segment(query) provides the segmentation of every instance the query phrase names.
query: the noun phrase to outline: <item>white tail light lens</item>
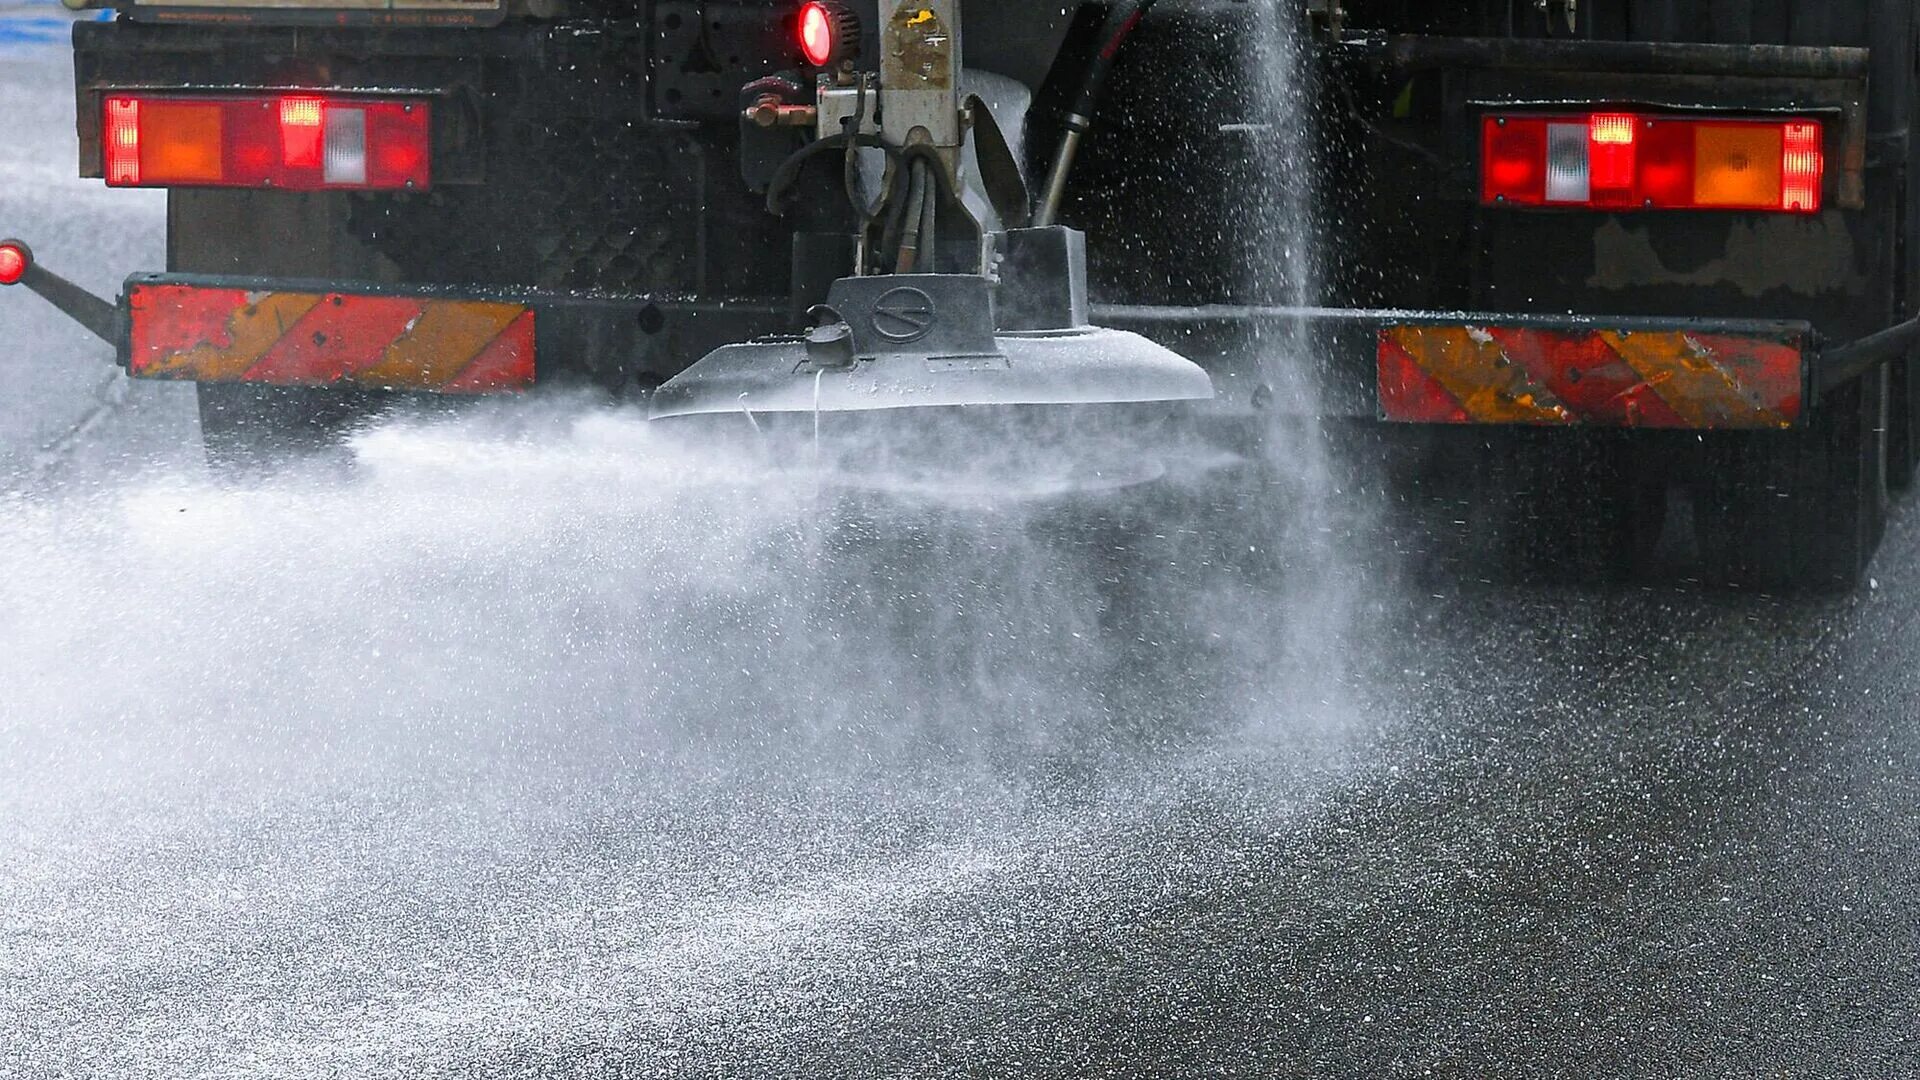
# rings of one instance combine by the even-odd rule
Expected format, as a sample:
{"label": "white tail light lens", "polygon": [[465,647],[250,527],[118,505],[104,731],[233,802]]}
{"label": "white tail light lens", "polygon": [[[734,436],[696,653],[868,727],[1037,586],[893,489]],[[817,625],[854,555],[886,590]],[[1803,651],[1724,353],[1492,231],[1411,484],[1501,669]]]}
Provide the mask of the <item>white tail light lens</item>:
{"label": "white tail light lens", "polygon": [[1588,147],[1588,127],[1583,124],[1556,123],[1547,125],[1547,148],[1546,201],[1561,203],[1585,203],[1590,199],[1591,187]]}
{"label": "white tail light lens", "polygon": [[366,114],[362,109],[334,108],[327,111],[325,118],[325,142],[323,178],[328,185],[363,187],[367,182]]}

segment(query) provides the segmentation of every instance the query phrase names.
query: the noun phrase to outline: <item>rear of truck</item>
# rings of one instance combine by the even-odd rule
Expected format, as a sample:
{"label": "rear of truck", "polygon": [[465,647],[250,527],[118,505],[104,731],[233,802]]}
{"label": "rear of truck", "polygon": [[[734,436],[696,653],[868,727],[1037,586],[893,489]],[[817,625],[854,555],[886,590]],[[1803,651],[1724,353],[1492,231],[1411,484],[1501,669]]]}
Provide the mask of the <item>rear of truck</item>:
{"label": "rear of truck", "polygon": [[[135,375],[197,381],[209,450],[345,424],[395,393],[477,394],[569,381],[653,397],[657,413],[972,405],[1185,402],[1214,416],[1258,418],[1291,400],[1272,392],[1282,366],[1313,375],[1315,412],[1360,423],[1431,474],[1483,474],[1481,513],[1512,516],[1536,547],[1563,542],[1627,565],[1675,528],[1671,509],[1690,504],[1692,541],[1714,577],[1765,585],[1844,586],[1860,577],[1880,540],[1889,488],[1906,486],[1920,452],[1910,172],[1905,162],[1915,54],[1912,0],[1335,0],[1033,3],[755,0],[297,0],[129,0],[113,21],[75,26],[81,172],[112,185],[168,188],[169,265],[92,315]],[[1249,149],[1262,132],[1299,124],[1313,146],[1309,230],[1322,268],[1308,285],[1270,233],[1245,228],[1250,171],[1290,167]],[[1274,96],[1248,93],[1247,44],[1280,22],[1295,28],[1304,116],[1273,116]]]}
{"label": "rear of truck", "polygon": [[[1498,519],[1479,540],[1532,547],[1531,559],[1599,558],[1621,571],[1688,545],[1705,578],[1760,587],[1847,587],[1862,576],[1884,529],[1889,489],[1905,488],[1914,473],[1917,388],[1909,372],[1915,308],[1913,180],[1906,160],[1915,60],[1913,7],[1904,0],[1638,0],[1417,3],[1347,1],[1314,5],[1315,115],[1322,164],[1317,237],[1325,272],[1316,312],[1235,308],[1187,291],[1180,306],[1115,317],[1120,325],[1201,325],[1208,344],[1187,343],[1190,355],[1245,353],[1249,338],[1303,320],[1313,337],[1325,413],[1367,422],[1381,447],[1413,459],[1414,482],[1470,490],[1454,518]],[[1149,267],[1214,228],[1201,214],[1135,248]],[[1116,303],[1150,304],[1181,285],[1132,270]],[[1122,72],[1116,113],[1138,113],[1151,89]],[[1172,63],[1174,46],[1160,41],[1133,56],[1142,67]],[[1188,198],[1171,179],[1158,197]]]}
{"label": "rear of truck", "polygon": [[104,325],[133,376],[197,382],[203,433],[216,459],[267,442],[321,438],[397,394],[473,395],[568,383],[652,398],[655,415],[827,408],[1129,404],[1210,397],[1204,371],[1143,337],[1089,325],[1083,238],[1058,224],[1035,225],[1040,181],[1070,125],[1064,119],[1139,23],[1116,8],[889,0],[580,0],[570,3],[130,0],[112,21],[75,27],[80,170],[112,186],[168,189],[168,267],[131,278]]}

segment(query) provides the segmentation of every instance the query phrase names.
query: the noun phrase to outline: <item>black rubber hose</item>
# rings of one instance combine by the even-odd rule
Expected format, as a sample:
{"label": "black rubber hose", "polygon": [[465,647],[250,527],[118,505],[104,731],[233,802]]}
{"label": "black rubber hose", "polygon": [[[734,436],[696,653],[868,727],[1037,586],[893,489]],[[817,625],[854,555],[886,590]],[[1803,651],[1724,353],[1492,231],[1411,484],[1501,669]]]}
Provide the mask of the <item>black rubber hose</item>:
{"label": "black rubber hose", "polygon": [[886,192],[885,223],[877,257],[871,261],[878,273],[894,272],[902,239],[904,234],[906,213],[909,196],[901,190],[903,186],[910,191],[914,164],[910,161],[896,167]]}
{"label": "black rubber hose", "polygon": [[1074,115],[1082,119],[1083,131],[1090,126],[1118,57],[1127,40],[1153,7],[1156,0],[1114,0],[1098,38],[1100,46],[1084,79],[1073,108]]}
{"label": "black rubber hose", "polygon": [[900,150],[876,135],[863,134],[851,135],[843,133],[826,137],[810,143],[787,158],[778,166],[769,182],[767,197],[767,211],[777,216],[785,216],[787,197],[801,170],[808,162],[828,152],[845,149],[850,145],[881,150],[897,158]]}
{"label": "black rubber hose", "polygon": [[1096,40],[1097,48],[1071,109],[1064,122],[1066,128],[1051,169],[1036,224],[1044,226],[1053,224],[1064,200],[1067,182],[1080,145],[1089,130],[1118,57],[1127,40],[1152,8],[1156,0],[1113,0]]}
{"label": "black rubber hose", "polygon": [[[916,268],[920,273],[934,273],[937,256],[937,215],[939,200],[938,186],[929,179],[927,197],[924,202],[919,232],[919,247]],[[930,174],[934,166],[926,166]]]}
{"label": "black rubber hose", "polygon": [[930,200],[930,167],[927,162],[915,160],[911,167],[909,191],[904,218],[904,232],[897,257],[896,273],[913,273],[918,268],[921,231],[924,224],[924,208]]}

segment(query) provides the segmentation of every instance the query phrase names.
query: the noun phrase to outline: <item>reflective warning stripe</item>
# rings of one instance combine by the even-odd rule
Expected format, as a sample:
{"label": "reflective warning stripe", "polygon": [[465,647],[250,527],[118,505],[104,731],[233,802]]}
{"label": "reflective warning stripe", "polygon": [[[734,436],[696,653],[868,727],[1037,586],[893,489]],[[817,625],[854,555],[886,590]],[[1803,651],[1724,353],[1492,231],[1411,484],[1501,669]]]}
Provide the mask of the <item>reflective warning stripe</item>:
{"label": "reflective warning stripe", "polygon": [[1788,428],[1800,417],[1805,356],[1797,335],[1708,334],[1677,330],[1642,331],[1415,325],[1384,327],[1378,342],[1379,401],[1384,419],[1407,422],[1482,424],[1582,425],[1697,429]]}
{"label": "reflective warning stripe", "polygon": [[1413,334],[1394,333],[1393,343],[1413,364],[1439,384],[1476,423],[1556,424],[1568,422],[1571,416],[1555,395],[1543,384],[1534,379],[1528,368],[1507,358],[1499,343],[1484,330],[1466,327],[1432,327]]}
{"label": "reflective warning stripe", "polygon": [[470,394],[521,390],[533,385],[535,374],[535,313],[527,305],[490,301],[344,293],[252,292],[232,288],[153,284],[133,286],[128,299],[131,313],[129,371],[134,377],[212,382],[249,382],[295,386],[348,386]]}
{"label": "reflective warning stripe", "polygon": [[1636,371],[1649,387],[1687,421],[1687,426],[1705,428],[1737,426],[1786,427],[1791,423],[1738,381],[1731,372],[1717,362],[1710,348],[1684,334],[1625,334],[1604,330],[1599,336]]}

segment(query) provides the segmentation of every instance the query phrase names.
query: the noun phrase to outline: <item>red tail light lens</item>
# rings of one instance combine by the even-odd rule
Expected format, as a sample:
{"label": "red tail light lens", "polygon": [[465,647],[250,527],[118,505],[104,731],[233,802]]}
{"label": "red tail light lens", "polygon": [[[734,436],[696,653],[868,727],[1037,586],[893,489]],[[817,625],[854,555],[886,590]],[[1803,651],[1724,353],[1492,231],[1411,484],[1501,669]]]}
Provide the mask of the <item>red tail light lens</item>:
{"label": "red tail light lens", "polygon": [[325,103],[322,99],[310,97],[291,97],[281,99],[279,106],[279,131],[282,148],[282,160],[288,168],[311,169],[322,165],[323,117]]}
{"label": "red tail light lens", "polygon": [[1581,116],[1487,116],[1482,125],[1482,202],[1487,205],[1611,209],[1708,209],[1813,213],[1821,208],[1824,173],[1824,127],[1818,120],[1787,121],[1653,116],[1618,113],[1598,113]]}
{"label": "red tail light lens", "polygon": [[1590,118],[1587,135],[1591,199],[1598,205],[1631,206],[1635,204],[1636,154],[1636,121],[1633,116],[1622,114],[1596,114]]}
{"label": "red tail light lens", "polygon": [[197,95],[110,95],[104,100],[103,170],[109,186],[222,186],[297,190],[352,189],[369,190],[426,189],[430,183],[431,117],[429,102],[304,95],[201,96]]}
{"label": "red tail light lens", "polygon": [[1501,123],[1488,122],[1483,129],[1483,163],[1485,196],[1489,202],[1511,202],[1522,205],[1536,205],[1545,201],[1547,188],[1548,141],[1546,120],[1514,118]]}
{"label": "red tail light lens", "polygon": [[139,108],[139,100],[128,98],[110,98],[106,100],[103,132],[106,179],[110,185],[137,185],[141,182]]}
{"label": "red tail light lens", "polygon": [[1819,210],[1824,168],[1821,127],[1817,124],[1788,124],[1784,132],[1785,153],[1784,164],[1784,205],[1787,210],[1814,211]]}

